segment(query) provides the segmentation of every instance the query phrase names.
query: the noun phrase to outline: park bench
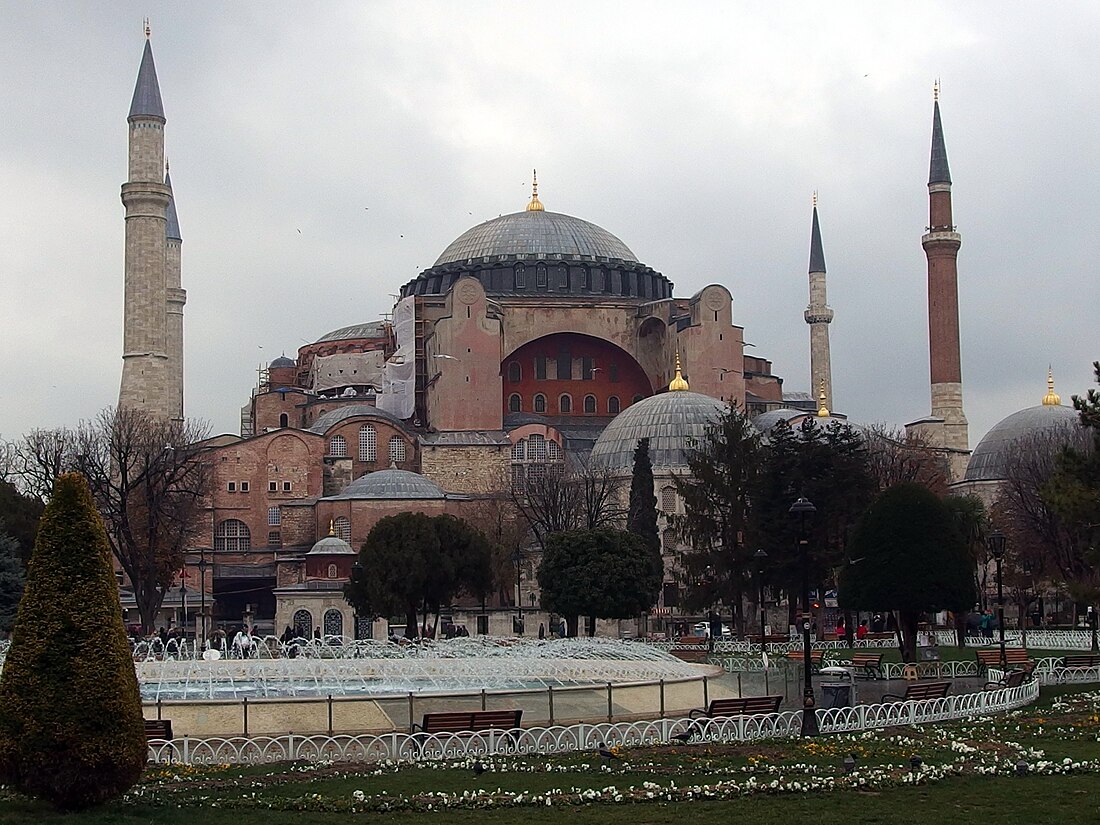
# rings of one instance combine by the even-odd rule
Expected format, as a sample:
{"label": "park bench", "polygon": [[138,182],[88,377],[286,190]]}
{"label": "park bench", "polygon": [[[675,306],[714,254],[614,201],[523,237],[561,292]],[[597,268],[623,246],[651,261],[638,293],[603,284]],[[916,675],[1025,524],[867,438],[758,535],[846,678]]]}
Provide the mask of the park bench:
{"label": "park bench", "polygon": [[503,710],[492,710],[424,713],[422,723],[413,725],[414,730],[418,729],[423,734],[448,733],[474,733],[492,730],[511,730],[520,727],[522,709],[505,709]]}
{"label": "park bench", "polygon": [[1009,671],[1004,677],[999,680],[991,682],[987,682],[984,686],[984,690],[995,690],[1005,688],[1012,688],[1019,687],[1027,681],[1028,677],[1027,672],[1021,669]]}
{"label": "park bench", "polygon": [[701,635],[688,635],[678,638],[675,643],[679,645],[691,646],[695,645],[700,646],[705,646],[708,642],[708,637]]}
{"label": "park bench", "polygon": [[1062,668],[1087,668],[1100,666],[1100,654],[1068,654],[1062,657],[1061,664]]}
{"label": "park bench", "polygon": [[908,701],[946,698],[951,686],[951,682],[943,681],[935,681],[933,682],[912,682],[908,684],[904,695],[890,694],[884,694],[882,698],[883,703],[888,700]]}
{"label": "park bench", "polygon": [[160,719],[154,720],[144,719],[144,728],[147,741],[171,741],[173,737],[171,721],[166,719]]}
{"label": "park bench", "polygon": [[710,718],[778,713],[783,696],[751,696],[744,697],[715,699],[711,700],[707,708],[698,708],[690,711],[689,718],[704,717]]}
{"label": "park bench", "polygon": [[870,679],[878,679],[882,678],[882,665],[883,653],[854,652],[849,660],[851,668],[862,671],[862,675]]}
{"label": "park bench", "polygon": [[[1005,648],[1005,662],[1011,668],[1024,670],[1029,676],[1035,668],[1035,662],[1029,658],[1027,650],[1023,648]],[[984,648],[975,651],[980,672],[985,673],[991,665],[999,668],[1001,661],[999,648]]]}
{"label": "park bench", "polygon": [[896,633],[892,632],[869,632],[864,635],[864,640],[877,640],[896,639]]}
{"label": "park bench", "polygon": [[[811,672],[818,672],[822,666],[824,655],[824,650],[810,650]],[[786,654],[787,658],[797,663],[802,663],[804,660],[804,653],[800,650],[793,650]]]}

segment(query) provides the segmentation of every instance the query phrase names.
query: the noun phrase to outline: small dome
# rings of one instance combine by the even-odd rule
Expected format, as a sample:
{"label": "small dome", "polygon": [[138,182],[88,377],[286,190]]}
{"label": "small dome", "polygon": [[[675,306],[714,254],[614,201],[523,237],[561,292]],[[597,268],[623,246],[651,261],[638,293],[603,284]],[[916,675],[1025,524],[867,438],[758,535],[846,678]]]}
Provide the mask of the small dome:
{"label": "small dome", "polygon": [[295,367],[296,363],[291,359],[285,356],[280,356],[272,361],[269,365],[269,369],[285,368],[290,367]]}
{"label": "small dome", "polygon": [[621,240],[595,224],[564,214],[533,209],[506,215],[482,223],[469,229],[452,242],[439,257],[433,267],[487,257],[500,256],[512,257],[529,255],[543,259],[553,256],[569,259],[575,259],[585,256],[614,259],[637,263],[637,257]]}
{"label": "small dome", "polygon": [[393,468],[366,474],[353,481],[340,493],[329,499],[378,499],[401,500],[435,500],[447,498],[445,492],[431,480],[417,473]]}
{"label": "small dome", "polygon": [[329,332],[317,339],[316,343],[343,340],[366,339],[384,337],[386,333],[385,324],[379,321],[349,325]]}
{"label": "small dome", "polygon": [[347,541],[335,535],[328,535],[316,542],[309,552],[309,554],[340,555],[354,555],[355,551]]}
{"label": "small dome", "polygon": [[591,459],[594,465],[614,471],[630,471],[633,465],[633,455],[640,438],[650,438],[649,453],[654,469],[684,469],[688,467],[687,454],[693,443],[703,440],[708,426],[716,422],[727,409],[726,404],[709,396],[685,390],[664,393],[647,398],[630,406],[613,420],[598,438],[592,450]]}
{"label": "small dome", "polygon": [[1045,435],[1055,436],[1061,428],[1069,433],[1073,427],[1080,425],[1078,413],[1070,407],[1045,403],[1024,409],[1005,417],[986,433],[972,453],[965,475],[965,481],[993,481],[1005,479],[1015,443],[1026,438]]}
{"label": "small dome", "polygon": [[393,414],[372,405],[359,403],[341,406],[320,415],[308,429],[312,432],[322,434],[341,421],[358,416],[381,419],[403,428],[403,423]]}
{"label": "small dome", "polygon": [[810,415],[807,411],[788,408],[779,408],[759,414],[751,421],[757,429],[765,435],[773,429],[782,421],[790,423],[797,419]]}

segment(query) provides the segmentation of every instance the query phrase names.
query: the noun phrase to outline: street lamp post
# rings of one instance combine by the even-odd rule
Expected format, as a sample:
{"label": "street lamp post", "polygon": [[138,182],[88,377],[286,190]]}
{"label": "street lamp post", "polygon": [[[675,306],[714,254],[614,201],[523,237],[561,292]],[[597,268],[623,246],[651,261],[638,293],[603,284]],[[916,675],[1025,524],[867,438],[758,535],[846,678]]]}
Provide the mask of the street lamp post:
{"label": "street lamp post", "polygon": [[516,603],[517,615],[515,621],[515,630],[518,635],[522,635],[523,631],[522,601],[521,582],[521,574],[522,554],[521,549],[517,547],[514,552],[512,557],[516,568]]}
{"label": "street lamp post", "polygon": [[754,557],[757,566],[759,590],[760,634],[761,655],[763,660],[766,656],[766,642],[765,638],[766,618],[766,611],[764,593],[764,567],[768,555],[765,550],[761,548],[755,552]]}
{"label": "street lamp post", "polygon": [[200,610],[201,640],[199,644],[199,651],[205,652],[208,636],[207,629],[206,606],[205,591],[206,593],[206,571],[208,564],[206,558],[205,547],[199,547],[200,559],[198,564],[200,575]]}
{"label": "street lamp post", "polygon": [[811,623],[809,601],[808,562],[808,540],[806,526],[807,518],[816,513],[816,507],[807,499],[801,496],[790,506],[789,513],[799,517],[799,560],[802,570],[802,617],[804,683],[803,710],[801,732],[802,736],[816,736],[819,731],[816,716],[815,698],[812,683],[811,664],[811,638],[810,633]]}
{"label": "street lamp post", "polygon": [[181,634],[181,645],[186,640],[187,630],[187,604],[186,573],[186,568],[181,573],[180,596],[181,594],[181,618],[180,622]]}
{"label": "street lamp post", "polygon": [[1004,623],[1004,606],[1002,564],[1005,553],[1006,537],[998,529],[989,534],[988,541],[990,551],[995,560],[996,568],[1000,657],[1000,664],[1002,671],[1007,671]]}

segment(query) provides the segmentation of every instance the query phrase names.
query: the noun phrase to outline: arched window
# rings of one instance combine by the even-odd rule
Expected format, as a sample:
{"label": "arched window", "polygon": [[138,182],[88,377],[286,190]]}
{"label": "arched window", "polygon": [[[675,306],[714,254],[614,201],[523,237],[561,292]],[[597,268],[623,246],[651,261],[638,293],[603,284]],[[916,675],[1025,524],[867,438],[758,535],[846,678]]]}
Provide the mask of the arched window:
{"label": "arched window", "polygon": [[347,442],[345,437],[341,435],[335,435],[330,439],[329,446],[329,455],[336,457],[347,457]]}
{"label": "arched window", "polygon": [[662,547],[665,552],[672,552],[676,546],[676,539],[674,530],[668,529],[662,535]]}
{"label": "arched window", "polygon": [[534,412],[539,413],[546,413],[546,396],[540,393],[535,395],[533,403]]}
{"label": "arched window", "polygon": [[527,459],[530,461],[537,461],[542,462],[547,459],[547,449],[545,436],[534,434],[528,438],[527,453]]}
{"label": "arched window", "polygon": [[597,410],[597,402],[594,395],[586,395],[584,399],[584,412],[587,414],[594,414]]}
{"label": "arched window", "polygon": [[351,524],[349,518],[342,516],[334,518],[333,528],[336,536],[350,543],[351,537]]}
{"label": "arched window", "polygon": [[571,398],[568,394],[564,394],[559,397],[559,411],[564,414],[571,413]]}
{"label": "arched window", "polygon": [[522,379],[522,372],[521,363],[513,361],[508,364],[508,380],[512,383],[519,383]]}
{"label": "arched window", "polygon": [[338,574],[338,569],[336,564],[328,564],[327,575],[328,579],[333,579],[337,578]]}
{"label": "arched window", "polygon": [[324,613],[324,636],[343,636],[343,618],[342,613],[337,609],[331,608]]}
{"label": "arched window", "polygon": [[526,276],[524,264],[518,263],[514,269],[514,288],[518,290],[525,289],[526,283]]}
{"label": "arched window", "polygon": [[377,434],[374,426],[368,424],[361,427],[359,431],[359,461],[364,462],[373,462],[377,460]]}
{"label": "arched window", "polygon": [[285,428],[289,426],[289,417],[287,413],[281,413],[280,416],[279,425],[281,428]]}
{"label": "arched window", "polygon": [[509,398],[509,412],[520,412],[522,408],[521,397],[519,394],[512,394]]}
{"label": "arched window", "polygon": [[216,528],[214,542],[214,551],[219,552],[248,552],[251,548],[249,528],[241,521],[234,519],[229,519],[220,523]]}
{"label": "arched window", "polygon": [[522,439],[512,445],[512,461],[523,461],[525,458],[525,441]]}
{"label": "arched window", "polygon": [[313,621],[311,613],[305,609],[300,609],[293,614],[294,633],[296,637],[307,638],[311,638],[313,627]]}
{"label": "arched window", "polygon": [[551,439],[546,441],[547,451],[547,460],[557,462],[563,460],[563,454],[557,442]]}
{"label": "arched window", "polygon": [[403,463],[406,459],[406,445],[404,440],[399,436],[395,435],[390,438],[389,443],[389,458],[391,463]]}
{"label": "arched window", "polygon": [[268,507],[268,526],[281,526],[281,508],[277,505]]}
{"label": "arched window", "polygon": [[616,396],[610,396],[607,403],[608,413],[613,415],[620,413],[620,399]]}
{"label": "arched window", "polygon": [[677,494],[674,486],[666,486],[661,489],[660,506],[663,511],[671,513],[676,511],[677,507]]}

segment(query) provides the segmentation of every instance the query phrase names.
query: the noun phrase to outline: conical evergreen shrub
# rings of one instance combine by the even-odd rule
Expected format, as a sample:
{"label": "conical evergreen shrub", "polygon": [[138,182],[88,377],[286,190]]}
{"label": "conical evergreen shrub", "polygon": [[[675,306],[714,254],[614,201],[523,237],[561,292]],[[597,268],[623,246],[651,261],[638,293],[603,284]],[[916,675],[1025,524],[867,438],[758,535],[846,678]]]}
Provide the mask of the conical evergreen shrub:
{"label": "conical evergreen shrub", "polygon": [[121,795],[139,779],[147,759],[140,694],[125,629],[105,531],[83,476],[69,473],[57,479],[52,498],[41,519],[0,683],[0,780],[26,794],[46,800],[63,810],[81,810]]}

